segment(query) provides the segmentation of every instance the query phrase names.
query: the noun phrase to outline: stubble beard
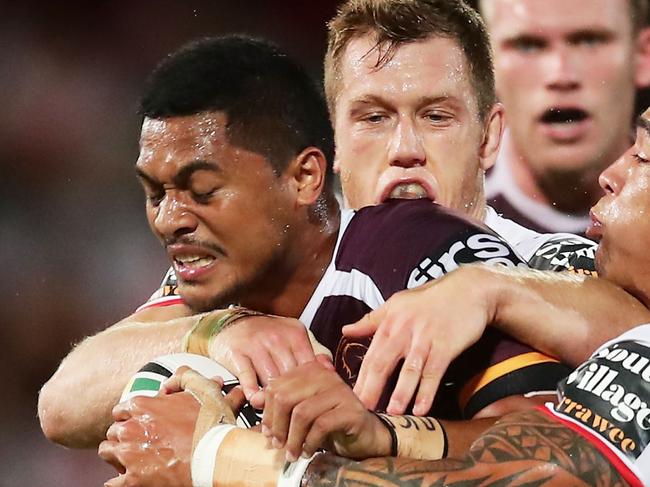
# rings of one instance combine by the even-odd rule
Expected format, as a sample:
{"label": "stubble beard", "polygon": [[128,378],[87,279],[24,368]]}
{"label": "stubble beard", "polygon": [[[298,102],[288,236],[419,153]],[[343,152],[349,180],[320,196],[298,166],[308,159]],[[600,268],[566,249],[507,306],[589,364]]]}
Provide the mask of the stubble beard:
{"label": "stubble beard", "polygon": [[[283,276],[282,265],[285,261],[283,246],[278,246],[271,254],[248,279],[237,280],[226,288],[222,289],[217,293],[201,299],[183,295],[183,286],[193,287],[197,285],[191,283],[179,282],[179,294],[194,313],[201,313],[226,308],[231,305],[238,305],[264,312],[269,312],[267,309],[274,294],[285,286],[278,285],[277,276]],[[251,303],[261,303],[266,305],[262,310],[260,305],[255,306]],[[268,296],[268,301],[264,302],[263,296]]]}

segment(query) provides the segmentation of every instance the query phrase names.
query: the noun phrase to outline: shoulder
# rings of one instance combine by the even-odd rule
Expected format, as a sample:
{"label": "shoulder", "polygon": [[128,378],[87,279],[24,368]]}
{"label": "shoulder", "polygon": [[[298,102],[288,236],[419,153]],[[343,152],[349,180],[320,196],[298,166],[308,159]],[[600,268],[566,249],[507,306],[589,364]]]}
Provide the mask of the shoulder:
{"label": "shoulder", "polygon": [[386,290],[385,296],[405,287],[415,287],[457,268],[460,264],[480,261],[511,266],[519,265],[522,261],[499,236],[483,224],[457,212],[426,201],[392,201],[381,205],[360,209],[350,221],[341,240],[335,261],[336,269],[346,271],[357,270],[371,276],[381,290]]}
{"label": "shoulder", "polygon": [[578,235],[567,233],[541,233],[527,228],[513,221],[498,215],[493,208],[488,207],[485,222],[488,226],[496,232],[527,262],[529,266],[539,270],[571,271],[579,273],[591,274],[595,273],[595,254],[597,247],[597,243]]}

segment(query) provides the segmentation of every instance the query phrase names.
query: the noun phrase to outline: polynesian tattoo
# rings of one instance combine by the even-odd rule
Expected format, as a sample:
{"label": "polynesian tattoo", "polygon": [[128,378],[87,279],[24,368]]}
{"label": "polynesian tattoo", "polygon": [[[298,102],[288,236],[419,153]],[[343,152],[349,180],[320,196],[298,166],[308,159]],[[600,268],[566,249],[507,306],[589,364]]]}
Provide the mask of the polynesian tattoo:
{"label": "polynesian tattoo", "polygon": [[362,486],[367,487],[382,486],[472,487],[541,486],[627,486],[615,469],[596,448],[576,433],[539,411],[534,410],[508,415],[482,434],[473,444],[467,456],[460,460],[422,461],[387,457],[371,459],[359,462],[327,454],[318,455],[309,466],[302,482],[302,487]]}

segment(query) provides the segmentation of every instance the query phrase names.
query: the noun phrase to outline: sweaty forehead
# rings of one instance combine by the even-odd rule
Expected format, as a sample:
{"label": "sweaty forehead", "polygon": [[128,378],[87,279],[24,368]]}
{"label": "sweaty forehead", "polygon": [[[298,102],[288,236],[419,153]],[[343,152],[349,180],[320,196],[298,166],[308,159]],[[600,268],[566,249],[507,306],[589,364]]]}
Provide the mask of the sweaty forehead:
{"label": "sweaty forehead", "polygon": [[442,94],[435,91],[461,90],[466,89],[469,82],[465,57],[458,43],[448,38],[434,37],[399,45],[390,59],[378,68],[377,64],[385,50],[384,46],[377,48],[375,35],[366,35],[352,40],[348,45],[342,58],[341,73],[341,94],[344,98],[368,95],[412,93],[419,91],[418,95],[423,95],[422,90],[430,91],[427,95],[438,96]]}
{"label": "sweaty forehead", "polygon": [[492,37],[512,36],[523,33],[545,35],[568,33],[572,31],[596,29],[607,29],[623,32],[631,31],[631,23],[629,9],[629,0],[480,0],[481,11]]}
{"label": "sweaty forehead", "polygon": [[207,153],[214,149],[215,145],[223,144],[226,140],[226,116],[219,112],[212,112],[194,115],[162,118],[161,119],[145,118],[142,125],[140,141],[140,155],[138,163],[142,163],[161,152],[173,153],[184,152],[192,152],[199,156],[203,153]]}

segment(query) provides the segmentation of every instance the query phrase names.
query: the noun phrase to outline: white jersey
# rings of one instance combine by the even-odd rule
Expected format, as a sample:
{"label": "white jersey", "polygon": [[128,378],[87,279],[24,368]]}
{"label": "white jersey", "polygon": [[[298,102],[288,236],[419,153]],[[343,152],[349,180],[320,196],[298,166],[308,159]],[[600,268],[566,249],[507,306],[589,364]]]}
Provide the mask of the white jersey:
{"label": "white jersey", "polygon": [[565,270],[588,275],[596,275],[594,261],[597,244],[589,239],[569,233],[538,233],[501,216],[492,208],[487,206],[484,223],[502,237],[520,256],[530,267],[540,270],[551,270],[560,271]]}
{"label": "white jersey", "polygon": [[650,323],[635,328],[608,342],[595,351],[591,357],[558,385],[558,405],[547,404],[547,408],[554,417],[582,436],[603,454],[631,486],[650,486],[650,450],[648,446],[650,439]]}

